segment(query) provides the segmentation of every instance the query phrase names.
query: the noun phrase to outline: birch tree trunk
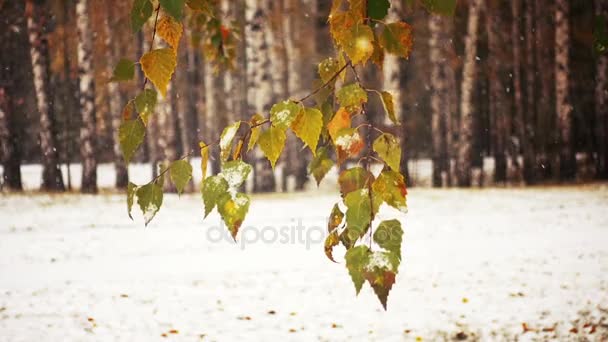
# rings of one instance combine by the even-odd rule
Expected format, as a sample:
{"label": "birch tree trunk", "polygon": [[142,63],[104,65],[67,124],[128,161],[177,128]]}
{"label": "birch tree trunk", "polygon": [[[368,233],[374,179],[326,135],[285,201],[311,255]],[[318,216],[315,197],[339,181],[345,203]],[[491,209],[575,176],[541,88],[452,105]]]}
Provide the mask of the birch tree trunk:
{"label": "birch tree trunk", "polygon": [[488,1],[487,12],[487,28],[489,55],[488,62],[488,67],[491,127],[494,145],[494,154],[495,166],[494,181],[497,183],[505,183],[507,179],[506,141],[509,128],[506,91],[507,87],[505,80],[505,65],[509,63],[504,50],[505,43],[502,37],[502,32],[505,28],[501,17],[504,1],[500,0]]}
{"label": "birch tree trunk", "polygon": [[20,167],[20,150],[17,143],[18,139],[15,133],[14,116],[12,119],[10,111],[12,110],[5,88],[0,87],[0,162],[3,168],[2,177],[0,180],[0,190],[6,189],[9,191],[22,191],[22,187]]}
{"label": "birch tree trunk", "polygon": [[521,8],[521,0],[511,0],[511,8],[513,20],[512,24],[511,37],[513,49],[513,87],[514,93],[513,97],[515,113],[514,118],[514,124],[517,138],[513,144],[512,149],[512,161],[518,178],[521,178],[521,168],[518,158],[521,151],[521,143],[524,139],[525,132],[524,119],[523,97],[522,92],[521,59],[522,55],[521,50],[521,32],[520,28]]}
{"label": "birch tree trunk", "polygon": [[82,118],[82,124],[80,132],[80,149],[82,168],[82,172],[81,193],[97,193],[97,185],[96,134],[95,96],[92,48],[93,43],[89,12],[88,11],[89,0],[78,0],[76,6],[78,42],[77,53],[78,57],[79,91],[79,101]]}
{"label": "birch tree trunk", "polygon": [[570,5],[568,0],[556,0],[555,7],[555,69],[556,109],[558,130],[560,134],[559,163],[559,175],[561,180],[573,180],[576,174],[576,167],[575,152],[573,146],[572,113],[572,106],[570,101],[569,86],[570,69],[569,62],[570,31],[569,22]]}
{"label": "birch tree trunk", "polygon": [[[206,63],[205,68],[205,93],[206,100],[204,125],[209,136],[205,142],[208,143],[219,140],[220,135],[227,123],[226,110],[225,78],[223,73],[216,74],[212,72],[213,67],[210,63]],[[220,154],[219,147],[216,145],[211,147],[210,155],[211,157],[211,174],[216,174],[220,172]]]}
{"label": "birch tree trunk", "polygon": [[[596,159],[596,167],[597,175],[603,179],[608,179],[608,54],[605,50],[604,53],[598,56],[596,62],[595,106],[596,124],[596,132],[598,151],[598,155]],[[595,12],[596,16],[602,15],[608,19],[608,1],[604,0],[595,0]]]}
{"label": "birch tree trunk", "polygon": [[56,137],[54,109],[50,94],[50,60],[46,30],[48,16],[46,12],[46,1],[41,2],[32,0],[28,0],[26,10],[33,76],[37,106],[40,117],[40,129],[39,138],[41,153],[41,158],[43,169],[42,175],[41,190],[46,191],[65,191],[61,170],[59,167],[58,148],[56,141]]}
{"label": "birch tree trunk", "polygon": [[536,166],[535,138],[536,108],[536,96],[535,92],[536,86],[535,53],[535,44],[534,1],[525,1],[525,30],[526,52],[525,56],[526,84],[526,97],[524,119],[525,134],[522,138],[523,160],[523,177],[526,184],[534,184],[536,180],[537,167]]}
{"label": "birch tree trunk", "polygon": [[461,95],[460,110],[461,114],[459,144],[458,149],[457,174],[458,186],[467,187],[471,186],[472,147],[474,128],[473,107],[473,103],[472,99],[475,81],[476,58],[477,48],[476,46],[478,34],[479,18],[482,7],[485,0],[473,0],[469,2],[469,9],[467,31],[467,35],[465,41],[465,52],[462,82],[461,87]]}
{"label": "birch tree trunk", "polygon": [[[119,90],[119,86],[117,82],[107,82],[108,106],[110,111],[113,145],[113,156],[116,176],[115,185],[116,189],[126,189],[129,181],[127,166],[121,151],[119,137],[119,129],[122,121],[121,104],[122,97]],[[112,10],[113,6],[106,6],[107,13],[105,18],[106,34],[106,55],[107,61],[112,61],[112,63],[108,63],[107,75],[112,75],[112,69],[111,65],[115,65],[120,57],[119,44],[111,39],[118,31],[114,29],[115,25],[113,22],[114,14]]]}

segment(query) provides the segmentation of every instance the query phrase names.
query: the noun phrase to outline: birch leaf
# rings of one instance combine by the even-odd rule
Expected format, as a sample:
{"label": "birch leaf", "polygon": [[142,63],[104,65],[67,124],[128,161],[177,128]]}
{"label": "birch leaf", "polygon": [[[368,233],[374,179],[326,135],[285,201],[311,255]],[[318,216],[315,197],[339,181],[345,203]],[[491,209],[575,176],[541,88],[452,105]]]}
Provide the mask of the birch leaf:
{"label": "birch leaf", "polygon": [[386,91],[381,91],[380,93],[380,97],[382,101],[383,106],[389,118],[394,124],[398,125],[400,124],[399,120],[396,115],[394,103],[392,94]]}
{"label": "birch leaf", "polygon": [[170,166],[170,177],[176,188],[177,192],[181,195],[185,187],[188,183],[192,177],[192,168],[191,164],[187,161],[182,159],[172,162]]}
{"label": "birch leaf", "polygon": [[234,240],[235,239],[239,229],[247,214],[250,204],[250,200],[248,196],[242,193],[237,193],[234,197],[227,193],[222,195],[217,203],[219,212],[224,222],[227,226]]}
{"label": "birch leaf", "polygon": [[364,103],[368,102],[368,97],[366,92],[358,83],[354,83],[343,87],[337,92],[337,99],[341,107],[359,106]]}
{"label": "birch leaf", "polygon": [[371,203],[368,189],[360,189],[351,192],[346,195],[344,200],[347,208],[346,215],[346,229],[348,237],[353,241],[362,236],[368,229],[372,218]]}
{"label": "birch leaf", "polygon": [[364,147],[364,142],[361,136],[358,131],[353,128],[346,128],[339,131],[338,136],[334,142],[336,147],[338,164],[342,164],[347,158],[352,157],[356,157]]}
{"label": "birch leaf", "polygon": [[310,173],[312,174],[316,181],[317,185],[319,185],[321,181],[329,171],[334,166],[334,162],[329,157],[329,152],[327,147],[318,147],[316,154],[311,161],[308,168]]}
{"label": "birch leaf", "polygon": [[344,214],[341,210],[337,202],[332,209],[330,216],[328,220],[328,232],[332,232],[333,231],[341,225],[344,218]]}
{"label": "birch leaf", "polygon": [[150,115],[154,112],[157,102],[157,94],[155,90],[151,89],[145,89],[138,95],[137,95],[134,101],[135,103],[135,107],[143,123],[147,126],[149,119]]}
{"label": "birch leaf", "polygon": [[389,0],[375,0],[368,2],[368,10],[367,8],[368,15],[371,19],[380,20],[384,19],[388,13],[389,8],[390,4]]}
{"label": "birch leaf", "polygon": [[404,22],[395,22],[395,23],[386,24],[379,38],[380,45],[389,53],[405,58],[409,56],[412,46],[412,31],[411,26]]}
{"label": "birch leaf", "polygon": [[204,217],[206,218],[213,209],[217,204],[220,197],[228,193],[228,189],[229,187],[227,182],[222,176],[214,175],[216,176],[211,176],[203,180],[201,191],[203,201],[204,205]]}
{"label": "birch leaf", "polygon": [[247,151],[249,151],[254,148],[255,145],[258,141],[261,131],[261,127],[256,125],[264,121],[264,117],[261,114],[257,113],[252,116],[252,117],[248,123],[252,126],[248,144]]}
{"label": "birch leaf", "polygon": [[159,0],[161,7],[175,19],[177,20],[181,20],[183,13],[183,9],[185,2],[185,0]]}
{"label": "birch leaf", "polygon": [[378,227],[374,233],[373,238],[376,243],[381,247],[385,249],[390,252],[394,253],[401,260],[401,248],[403,232],[400,221],[393,219],[391,220],[386,220],[381,222]]}
{"label": "birch leaf", "polygon": [[125,58],[119,59],[119,61],[113,71],[113,75],[110,81],[128,81],[134,78],[135,71],[134,62]]}
{"label": "birch leaf", "polygon": [[159,210],[162,204],[163,198],[162,186],[152,182],[138,188],[136,192],[138,205],[139,205],[144,217],[146,227],[151,220],[152,220]]}
{"label": "birch leaf", "polygon": [[356,294],[358,295],[360,291],[365,280],[364,274],[366,265],[369,263],[371,252],[368,247],[364,245],[359,246],[355,247],[348,250],[345,255],[346,265],[356,290]]}
{"label": "birch leaf", "polygon": [[167,88],[170,80],[175,70],[177,63],[175,52],[170,48],[164,48],[162,49],[156,49],[145,54],[141,57],[140,62],[143,71],[145,75],[155,86],[164,98],[166,96]]}
{"label": "birch leaf", "polygon": [[393,135],[389,133],[383,133],[374,141],[373,145],[373,149],[378,155],[381,159],[385,161],[388,166],[395,171],[399,171],[400,162],[401,158],[401,149],[398,142],[397,138]]}
{"label": "birch leaf", "polygon": [[296,136],[298,136],[310,149],[315,156],[316,150],[323,124],[323,115],[317,108],[306,108],[306,109],[300,112],[300,113],[292,125],[292,129]]}
{"label": "birch leaf", "polygon": [[201,165],[202,179],[204,180],[206,177],[207,170],[209,158],[209,149],[207,145],[203,142],[199,142],[199,143],[201,158]]}
{"label": "birch leaf", "polygon": [[302,109],[302,107],[296,103],[290,100],[287,100],[273,105],[270,111],[270,119],[273,125],[281,128],[286,129],[291,126],[292,122],[295,120]]}
{"label": "birch leaf", "polygon": [[333,257],[333,248],[338,245],[340,241],[339,239],[339,235],[337,231],[332,231],[327,237],[325,240],[324,245],[324,250],[326,255],[332,262],[336,262]]}
{"label": "birch leaf", "polygon": [[355,167],[343,171],[339,176],[338,182],[342,196],[346,196],[347,194],[353,191],[370,187],[374,179],[374,175],[362,167]]}
{"label": "birch leaf", "polygon": [[264,154],[270,162],[273,169],[285,145],[286,137],[285,131],[279,127],[271,126],[268,130],[264,131],[260,136],[258,141],[261,149]]}
{"label": "birch leaf", "polygon": [[122,153],[126,163],[128,164],[138,148],[143,142],[145,134],[145,128],[141,120],[137,119],[127,120],[122,122],[119,128],[119,141]]}
{"label": "birch leaf", "polygon": [[343,107],[341,107],[327,125],[328,132],[333,141],[335,142],[337,138],[340,131],[345,128],[350,128],[351,124],[351,120],[350,113]]}
{"label": "birch leaf", "polygon": [[351,27],[350,30],[346,31],[343,38],[345,43],[343,46],[345,52],[351,60],[353,65],[356,65],[360,63],[364,64],[372,56],[374,48],[373,49],[374,36],[373,32],[368,25],[361,23],[357,23]]}
{"label": "birch leaf", "polygon": [[404,177],[398,172],[392,171],[387,168],[384,169],[372,185],[374,213],[377,211],[382,202],[384,202],[388,205],[393,207],[398,210],[405,213],[407,212],[407,204],[406,199],[407,191]]}
{"label": "birch leaf", "polygon": [[227,162],[222,166],[222,170],[220,174],[226,181],[228,183],[229,189],[236,189],[246,181],[248,177],[252,170],[252,166],[246,163],[241,160],[232,160],[234,161]]}
{"label": "birch leaf", "polygon": [[145,23],[151,16],[153,12],[153,8],[152,3],[148,0],[134,0],[131,12],[131,27],[134,33],[139,31]]}
{"label": "birch leaf", "polygon": [[159,21],[157,25],[157,33],[159,36],[161,38],[171,46],[176,53],[177,51],[181,37],[183,32],[183,28],[181,23],[176,20],[171,16],[163,16]]}
{"label": "birch leaf", "polygon": [[231,151],[232,145],[233,140],[240,127],[240,121],[238,121],[226,127],[223,131],[220,137],[220,142],[219,144],[221,152],[221,160],[226,161],[230,155]]}
{"label": "birch leaf", "polygon": [[399,260],[392,252],[376,251],[370,255],[368,261],[367,259],[368,264],[364,266],[364,276],[374,291],[386,311],[387,305],[387,301],[388,295],[394,283],[399,264]]}

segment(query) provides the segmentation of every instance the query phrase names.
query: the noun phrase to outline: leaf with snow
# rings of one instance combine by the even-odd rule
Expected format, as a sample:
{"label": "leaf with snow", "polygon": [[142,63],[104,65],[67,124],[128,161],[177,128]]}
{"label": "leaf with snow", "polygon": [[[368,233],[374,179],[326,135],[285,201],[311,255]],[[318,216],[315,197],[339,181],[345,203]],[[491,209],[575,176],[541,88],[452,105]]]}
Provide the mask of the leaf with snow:
{"label": "leaf with snow", "polygon": [[346,128],[339,131],[338,136],[334,143],[336,147],[338,164],[342,164],[347,158],[352,157],[356,157],[364,147],[364,143],[362,137],[356,129],[352,128]]}
{"label": "leaf with snow", "polygon": [[227,226],[234,240],[235,239],[239,229],[247,214],[250,204],[250,200],[248,196],[242,193],[238,193],[233,196],[227,193],[220,197],[217,204],[219,212],[224,222]]}
{"label": "leaf with snow", "polygon": [[229,189],[233,189],[236,190],[239,186],[245,182],[252,169],[251,165],[246,163],[241,160],[233,160],[223,164],[221,173],[220,174],[226,181],[228,183]]}
{"label": "leaf with snow", "polygon": [[134,66],[134,62],[125,58],[119,59],[119,61],[113,71],[113,75],[110,81],[128,81],[133,79],[134,77],[135,70]]}
{"label": "leaf with snow", "polygon": [[353,65],[356,65],[360,63],[364,64],[372,56],[374,49],[373,45],[374,39],[374,35],[372,29],[367,25],[361,22],[360,22],[353,25],[349,30],[345,31],[342,38],[344,51],[350,59]]}
{"label": "leaf with snow", "polygon": [[131,12],[131,27],[134,32],[138,32],[149,18],[150,18],[153,12],[153,8],[152,3],[148,0],[134,0]]}
{"label": "leaf with snow", "polygon": [[152,182],[138,188],[136,192],[138,205],[139,205],[144,217],[146,227],[154,217],[160,209],[162,205],[163,197],[162,187],[154,182]]}
{"label": "leaf with snow", "polygon": [[261,149],[264,154],[270,162],[273,169],[285,145],[286,135],[284,129],[275,126],[271,126],[268,130],[264,131],[260,136],[258,142]]}
{"label": "leaf with snow", "polygon": [[344,201],[347,208],[346,213],[346,227],[347,235],[353,242],[355,238],[361,237],[368,229],[372,219],[370,196],[368,189],[360,189],[351,192],[346,195]]}
{"label": "leaf with snow", "polygon": [[312,174],[316,181],[317,185],[319,185],[321,181],[329,171],[334,166],[334,162],[329,157],[329,151],[327,147],[323,146],[318,148],[316,154],[311,161],[308,168],[309,172]]}
{"label": "leaf with snow", "polygon": [[216,205],[217,205],[219,198],[228,193],[229,186],[226,180],[222,177],[218,175],[214,175],[204,179],[202,183],[201,190],[202,197],[204,205],[204,210],[205,212],[204,217],[206,218]]}
{"label": "leaf with snow", "polygon": [[373,238],[376,243],[381,247],[385,249],[390,252],[394,253],[401,260],[401,248],[403,232],[400,221],[393,219],[391,220],[386,220],[381,222],[378,227],[374,233]]}
{"label": "leaf with snow", "polygon": [[136,109],[144,124],[147,126],[149,119],[150,115],[154,112],[157,102],[157,94],[155,90],[151,89],[145,89],[138,95],[137,95],[134,101]]}
{"label": "leaf with snow", "polygon": [[123,121],[119,128],[119,141],[121,149],[125,162],[128,164],[138,148],[143,142],[145,134],[145,127],[141,120],[137,119]]}
{"label": "leaf with snow", "polygon": [[232,143],[234,138],[240,127],[240,120],[226,127],[221,134],[219,144],[221,152],[221,160],[226,161],[230,155],[232,148]]}
{"label": "leaf with snow", "polygon": [[407,212],[407,207],[406,198],[407,192],[404,177],[399,173],[385,168],[373,183],[372,186],[374,212],[377,212],[381,203],[384,202],[388,205],[393,207],[402,212]]}
{"label": "leaf with snow", "polygon": [[346,266],[351,277],[356,290],[356,294],[358,295],[360,291],[365,280],[364,274],[366,265],[368,265],[371,254],[371,252],[368,247],[364,245],[361,245],[356,247],[351,248],[345,253]]}
{"label": "leaf with snow", "polygon": [[159,36],[161,38],[171,46],[176,53],[177,51],[182,34],[183,30],[182,24],[171,16],[164,16],[157,22],[157,33]]}
{"label": "leaf with snow", "polygon": [[368,97],[366,91],[357,83],[352,83],[354,84],[347,85],[341,88],[337,93],[337,98],[338,102],[342,107],[359,106],[364,103],[368,102]]}
{"label": "leaf with snow", "polygon": [[187,161],[182,159],[172,162],[170,166],[170,177],[176,188],[178,195],[182,193],[185,187],[192,178],[192,165]]}
{"label": "leaf with snow", "polygon": [[409,56],[412,46],[412,29],[410,25],[404,22],[395,22],[386,25],[379,38],[380,45],[389,53],[405,58]]}
{"label": "leaf with snow", "polygon": [[131,220],[133,220],[132,215],[132,209],[134,201],[134,197],[135,197],[138,187],[135,183],[129,182],[127,186],[127,199],[128,215]]}
{"label": "leaf with snow", "polygon": [[167,88],[170,80],[175,70],[177,64],[176,53],[170,48],[161,48],[163,49],[158,49],[148,52],[141,57],[140,62],[143,71],[145,75],[155,86],[164,98],[166,96]]}
{"label": "leaf with snow", "polygon": [[273,105],[270,111],[270,119],[273,126],[285,129],[289,128],[298,115],[303,109],[300,105],[290,100],[286,100],[284,101]]}
{"label": "leaf with snow", "polygon": [[374,291],[386,311],[387,308],[387,301],[388,295],[394,283],[399,264],[399,260],[393,252],[375,251],[370,255],[364,268],[364,276]]}
{"label": "leaf with snow", "polygon": [[344,196],[353,191],[361,189],[367,188],[371,185],[374,180],[373,174],[362,167],[354,167],[349,169],[342,171],[339,176],[338,182],[342,196]]}
{"label": "leaf with snow", "polygon": [[301,111],[292,125],[292,129],[296,136],[300,138],[310,149],[315,156],[316,150],[323,124],[323,115],[317,108],[306,108],[305,110]]}
{"label": "leaf with snow", "polygon": [[373,145],[373,149],[378,155],[389,167],[395,171],[399,171],[401,156],[401,149],[398,141],[396,137],[389,133],[383,133],[374,141]]}

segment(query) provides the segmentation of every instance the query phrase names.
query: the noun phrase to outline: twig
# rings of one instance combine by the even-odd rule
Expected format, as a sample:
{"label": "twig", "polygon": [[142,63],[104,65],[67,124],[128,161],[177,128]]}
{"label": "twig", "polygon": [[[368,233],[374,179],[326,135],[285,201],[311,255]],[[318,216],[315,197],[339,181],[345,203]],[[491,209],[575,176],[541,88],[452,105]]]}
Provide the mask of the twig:
{"label": "twig", "polygon": [[321,85],[315,89],[310,93],[302,98],[296,101],[296,102],[300,103],[306,100],[312,96],[316,94],[321,90],[326,87],[336,79],[348,66],[352,66],[352,61],[349,60],[346,64],[339,69],[329,80]]}

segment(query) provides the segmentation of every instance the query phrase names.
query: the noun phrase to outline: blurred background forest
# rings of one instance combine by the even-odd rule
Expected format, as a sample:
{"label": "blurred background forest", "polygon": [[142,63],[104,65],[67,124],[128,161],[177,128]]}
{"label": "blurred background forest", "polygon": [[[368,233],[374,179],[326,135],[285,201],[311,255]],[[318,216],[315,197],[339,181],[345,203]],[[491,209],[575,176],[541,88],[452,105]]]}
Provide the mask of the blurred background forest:
{"label": "blurred background forest", "polygon": [[[363,71],[363,82],[373,88],[382,85],[394,95],[402,125],[396,128],[385,122],[381,102],[370,102],[369,112],[378,117],[377,125],[402,137],[402,170],[411,186],[471,186],[537,184],[608,179],[608,58],[606,52],[606,21],[608,6],[607,0],[459,0],[453,16],[434,15],[408,1],[393,1],[389,16],[400,17],[413,26],[414,44],[409,60],[399,61],[387,55],[383,69],[371,65]],[[129,176],[117,140],[124,105],[140,91],[142,75],[127,83],[109,82],[115,65],[122,57],[136,59],[148,50],[152,32],[150,25],[134,36],[130,23],[131,1],[40,0],[0,1],[0,135],[1,189],[12,191],[22,190],[22,165],[41,164],[41,190],[61,191],[77,187],[72,179],[77,171],[84,192],[97,192],[97,165],[113,164],[116,188],[126,188]],[[248,120],[252,113],[267,113],[271,105],[285,98],[306,95],[317,81],[317,63],[335,54],[327,22],[331,2],[322,0],[222,0],[217,3],[236,36],[234,69],[216,71],[207,61],[195,27],[186,24],[176,70],[167,98],[160,101],[147,133],[145,145],[134,158],[134,163],[146,164],[151,176],[157,174],[159,162],[174,160],[198,148],[199,140],[215,141],[227,123],[241,119]],[[258,192],[301,190],[311,185],[306,170],[311,157],[292,134],[275,173],[261,153],[250,154],[247,161],[255,165],[251,191]],[[211,161],[211,172],[219,172],[219,157]]]}

